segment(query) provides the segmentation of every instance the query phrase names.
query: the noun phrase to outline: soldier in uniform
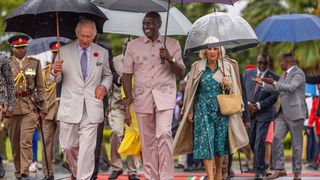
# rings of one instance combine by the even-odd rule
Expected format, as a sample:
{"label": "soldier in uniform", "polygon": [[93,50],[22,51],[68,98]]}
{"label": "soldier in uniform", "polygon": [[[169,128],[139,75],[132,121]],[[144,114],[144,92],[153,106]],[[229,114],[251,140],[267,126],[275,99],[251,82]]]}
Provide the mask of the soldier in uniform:
{"label": "soldier in uniform", "polygon": [[[3,54],[0,54],[0,123],[2,127],[2,121],[4,116],[8,117],[12,116],[13,108],[15,102],[13,78],[11,68],[9,62],[9,58],[5,57]],[[2,161],[1,152],[0,154],[0,178],[1,178],[5,175],[5,171],[4,166]]]}
{"label": "soldier in uniform", "polygon": [[[42,69],[40,61],[26,56],[26,48],[29,37],[22,35],[12,37],[8,40],[12,47],[12,51],[13,55],[10,62],[12,69],[14,79],[16,102],[13,108],[13,116],[7,119],[9,136],[11,143],[15,168],[15,175],[17,179],[29,179],[29,167],[32,162],[32,139],[35,127],[38,120],[42,121],[45,117],[47,112],[45,90],[42,76],[41,75]],[[39,108],[39,113],[36,112]]]}
{"label": "soldier in uniform", "polygon": [[[43,130],[46,150],[46,154],[48,163],[48,170],[43,152],[43,158],[42,164],[44,177],[40,180],[54,180],[53,165],[53,145],[55,134],[58,129],[58,123],[56,120],[56,116],[58,109],[59,104],[58,103],[56,92],[56,83],[54,83],[50,75],[51,71],[52,73],[52,67],[53,69],[52,63],[50,63],[43,69],[42,74],[44,80],[44,84],[46,92],[47,108],[48,111],[44,121],[43,122]],[[61,42],[59,43],[55,42],[50,43],[51,52],[53,53],[54,57],[55,57],[58,51],[60,45],[61,46],[65,44]]]}

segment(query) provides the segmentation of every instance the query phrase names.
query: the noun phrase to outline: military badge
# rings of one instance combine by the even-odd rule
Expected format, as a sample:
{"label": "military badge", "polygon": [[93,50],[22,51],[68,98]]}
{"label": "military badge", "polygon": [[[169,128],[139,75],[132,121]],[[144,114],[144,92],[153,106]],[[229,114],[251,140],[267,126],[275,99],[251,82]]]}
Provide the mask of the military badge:
{"label": "military badge", "polygon": [[25,75],[35,76],[36,74],[36,73],[35,69],[28,68],[25,72]]}

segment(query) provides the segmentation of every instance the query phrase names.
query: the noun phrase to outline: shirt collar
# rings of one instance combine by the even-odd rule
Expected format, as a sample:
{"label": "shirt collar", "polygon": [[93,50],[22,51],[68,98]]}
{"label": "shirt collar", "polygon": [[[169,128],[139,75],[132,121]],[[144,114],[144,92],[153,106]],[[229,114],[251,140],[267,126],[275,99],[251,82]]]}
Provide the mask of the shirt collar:
{"label": "shirt collar", "polygon": [[[156,43],[156,41],[161,43],[162,45],[164,42],[164,38],[160,33],[158,37],[155,41]],[[148,38],[149,37],[143,36],[143,40],[145,44],[149,42],[153,42]]]}
{"label": "shirt collar", "polygon": [[289,74],[291,70],[295,67],[295,65],[291,67],[286,71],[287,73],[288,74]]}
{"label": "shirt collar", "polygon": [[261,72],[257,67],[257,77],[260,73],[262,78],[263,76],[264,78],[264,76],[268,70],[268,67],[265,71]]}

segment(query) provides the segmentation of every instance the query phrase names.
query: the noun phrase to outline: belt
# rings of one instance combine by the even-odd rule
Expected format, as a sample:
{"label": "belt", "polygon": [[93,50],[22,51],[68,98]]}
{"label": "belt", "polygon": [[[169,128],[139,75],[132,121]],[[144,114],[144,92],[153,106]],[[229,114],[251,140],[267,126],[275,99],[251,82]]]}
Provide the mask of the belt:
{"label": "belt", "polygon": [[16,98],[28,97],[29,96],[33,94],[32,92],[34,91],[30,90],[27,90],[29,91],[24,91],[16,92],[15,94]]}

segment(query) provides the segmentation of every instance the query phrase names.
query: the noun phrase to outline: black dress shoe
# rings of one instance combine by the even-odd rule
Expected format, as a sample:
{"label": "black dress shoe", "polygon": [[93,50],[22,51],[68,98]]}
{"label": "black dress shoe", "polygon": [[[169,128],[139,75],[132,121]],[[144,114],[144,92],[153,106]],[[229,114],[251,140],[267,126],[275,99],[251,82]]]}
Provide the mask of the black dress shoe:
{"label": "black dress shoe", "polygon": [[256,174],[255,176],[255,180],[263,180],[263,176],[264,178],[263,174]]}
{"label": "black dress shoe", "polygon": [[1,161],[0,163],[0,178],[4,177],[5,173],[4,165]]}
{"label": "black dress shoe", "polygon": [[136,174],[132,174],[128,176],[128,179],[131,180],[140,180],[140,179]]}
{"label": "black dress shoe", "polygon": [[41,180],[54,180],[54,176],[45,176],[40,179]]}
{"label": "black dress shoe", "polygon": [[194,171],[195,169],[191,166],[188,166],[182,170],[187,172],[191,171]]}
{"label": "black dress shoe", "polygon": [[119,171],[112,171],[112,172],[108,179],[110,180],[114,179],[118,179],[116,178],[124,172],[121,170]]}

